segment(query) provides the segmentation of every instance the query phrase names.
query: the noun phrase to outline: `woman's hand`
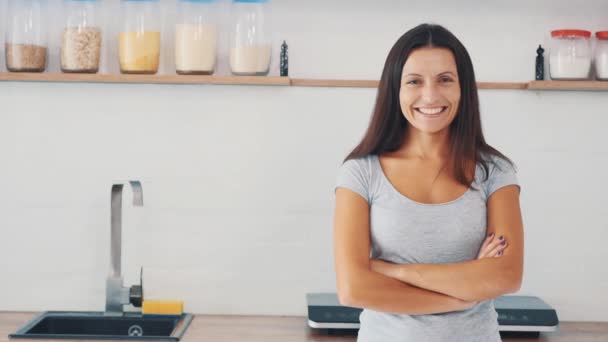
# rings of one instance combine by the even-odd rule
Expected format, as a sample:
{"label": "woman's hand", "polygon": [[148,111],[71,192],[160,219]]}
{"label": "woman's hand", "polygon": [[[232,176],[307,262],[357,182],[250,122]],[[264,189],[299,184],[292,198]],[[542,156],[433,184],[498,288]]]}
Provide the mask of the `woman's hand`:
{"label": "woman's hand", "polygon": [[508,245],[505,239],[501,236],[494,240],[494,233],[491,233],[485,240],[480,249],[477,259],[496,257],[502,256],[504,250]]}

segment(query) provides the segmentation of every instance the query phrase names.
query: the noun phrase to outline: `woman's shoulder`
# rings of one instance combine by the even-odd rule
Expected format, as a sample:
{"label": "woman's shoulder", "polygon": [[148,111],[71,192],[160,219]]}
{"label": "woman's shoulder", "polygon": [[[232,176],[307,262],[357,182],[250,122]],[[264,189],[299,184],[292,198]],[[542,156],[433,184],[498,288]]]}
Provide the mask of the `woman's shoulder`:
{"label": "woman's shoulder", "polygon": [[488,197],[495,191],[504,186],[513,184],[520,186],[517,177],[517,170],[515,165],[509,158],[495,154],[487,154],[481,157],[483,158],[478,162],[476,180],[484,189]]}
{"label": "woman's shoulder", "polygon": [[336,187],[346,187],[358,193],[369,202],[371,199],[371,185],[375,183],[373,180],[375,173],[375,161],[376,155],[367,155],[348,159],[341,165],[339,172],[337,184]]}
{"label": "woman's shoulder", "polygon": [[351,158],[344,161],[341,167],[341,169],[353,170],[357,170],[361,173],[371,174],[371,172],[375,164],[375,159],[379,156],[371,154],[360,156]]}
{"label": "woman's shoulder", "polygon": [[508,157],[495,154],[486,154],[481,154],[481,160],[478,161],[477,165],[486,171],[485,168],[487,167],[487,174],[490,178],[494,174],[503,172],[516,173],[516,167],[512,160]]}

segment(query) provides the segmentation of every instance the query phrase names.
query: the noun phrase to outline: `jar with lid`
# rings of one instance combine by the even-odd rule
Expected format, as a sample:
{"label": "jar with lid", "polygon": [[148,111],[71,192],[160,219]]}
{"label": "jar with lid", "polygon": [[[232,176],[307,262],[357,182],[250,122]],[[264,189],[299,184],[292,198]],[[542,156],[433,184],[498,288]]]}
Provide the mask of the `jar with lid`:
{"label": "jar with lid", "polygon": [[233,74],[238,75],[268,75],[271,58],[271,37],[266,19],[268,2],[267,0],[233,0],[231,8],[232,22],[232,28],[230,46],[230,67]]}
{"label": "jar with lid", "polygon": [[161,21],[159,0],[121,0],[122,23],[123,22],[121,33],[119,33],[119,55],[120,69],[122,73],[143,74],[155,74],[158,70],[160,58],[161,36]]}
{"label": "jar with lid", "polygon": [[213,73],[216,65],[218,26],[217,22],[218,12],[217,0],[179,0],[178,5],[178,12],[175,30],[175,54],[176,72],[179,74],[198,74],[209,75]]}
{"label": "jar with lid", "polygon": [[6,66],[9,71],[16,72],[42,72],[46,69],[47,61],[47,46],[48,42],[47,31],[48,5],[46,0],[9,0],[7,20],[7,26],[5,34],[5,52]]}
{"label": "jar with lid", "polygon": [[582,80],[589,79],[592,61],[592,56],[590,40],[591,32],[583,30],[574,30],[568,29],[566,30],[555,30],[551,32],[550,58],[549,65],[551,79],[558,80]]}
{"label": "jar with lid", "polygon": [[101,17],[99,0],[64,0],[64,12],[66,15],[65,25],[62,32],[60,59],[62,72],[77,73],[96,73],[99,69],[99,65],[101,52],[102,32],[102,26],[99,19]]}
{"label": "jar with lid", "polygon": [[595,62],[596,78],[604,81],[608,81],[608,31],[600,31],[595,33],[597,38],[596,45]]}

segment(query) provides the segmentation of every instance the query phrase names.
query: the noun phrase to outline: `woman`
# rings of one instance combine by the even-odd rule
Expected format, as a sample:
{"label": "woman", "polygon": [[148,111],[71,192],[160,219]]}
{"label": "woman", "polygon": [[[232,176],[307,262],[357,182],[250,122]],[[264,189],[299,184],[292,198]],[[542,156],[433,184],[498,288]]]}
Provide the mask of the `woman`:
{"label": "woman", "polygon": [[391,49],[385,64],[370,125],[360,144],[349,154],[340,170],[337,184],[334,230],[334,247],[338,294],[342,305],[364,308],[358,338],[359,342],[382,341],[467,341],[500,342],[496,312],[491,299],[520,289],[523,270],[523,229],[519,201],[519,187],[513,165],[509,159],[486,143],[482,132],[477,91],[472,62],[465,48],[453,34],[441,26],[422,24],[405,33]]}

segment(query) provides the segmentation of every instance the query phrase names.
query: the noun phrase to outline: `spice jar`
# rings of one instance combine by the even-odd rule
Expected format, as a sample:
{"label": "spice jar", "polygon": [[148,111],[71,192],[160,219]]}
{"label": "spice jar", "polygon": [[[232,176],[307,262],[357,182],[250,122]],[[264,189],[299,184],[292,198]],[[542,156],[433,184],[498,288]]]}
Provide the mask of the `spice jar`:
{"label": "spice jar", "polygon": [[64,13],[66,13],[66,23],[62,34],[60,58],[61,62],[61,69],[64,72],[81,73],[96,73],[99,69],[101,50],[102,33],[101,24],[97,21],[100,15],[99,0],[64,0]]}
{"label": "spice jar", "polygon": [[232,5],[232,30],[230,46],[230,67],[233,74],[238,75],[268,75],[271,57],[271,48],[270,35],[265,18],[267,10],[267,0],[233,0]]}
{"label": "spice jar", "polygon": [[217,2],[214,0],[180,0],[178,4],[178,15],[175,30],[175,54],[176,70],[178,74],[213,74],[216,63],[218,26],[216,22],[217,14]]}
{"label": "spice jar", "polygon": [[597,37],[596,46],[595,63],[596,75],[597,79],[601,80],[608,81],[608,31],[601,31],[596,33],[596,39]]}
{"label": "spice jar", "polygon": [[551,32],[552,37],[551,42],[549,67],[551,79],[558,80],[582,80],[589,79],[591,67],[592,59],[590,40],[591,32],[582,30],[556,30]]}
{"label": "spice jar", "polygon": [[123,26],[122,30],[119,34],[119,55],[120,69],[122,73],[147,74],[154,74],[158,71],[160,56],[161,35],[160,32],[160,6],[158,0],[121,0],[121,8],[123,16]]}
{"label": "spice jar", "polygon": [[46,0],[10,0],[9,3],[7,21],[7,27],[5,35],[5,52],[6,66],[9,71],[16,72],[44,72],[47,62],[47,16],[48,6]]}

